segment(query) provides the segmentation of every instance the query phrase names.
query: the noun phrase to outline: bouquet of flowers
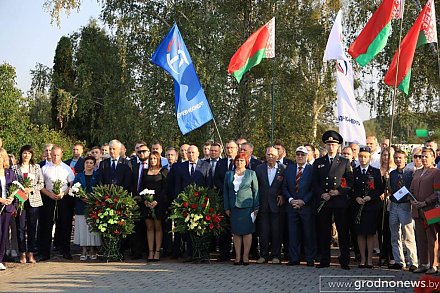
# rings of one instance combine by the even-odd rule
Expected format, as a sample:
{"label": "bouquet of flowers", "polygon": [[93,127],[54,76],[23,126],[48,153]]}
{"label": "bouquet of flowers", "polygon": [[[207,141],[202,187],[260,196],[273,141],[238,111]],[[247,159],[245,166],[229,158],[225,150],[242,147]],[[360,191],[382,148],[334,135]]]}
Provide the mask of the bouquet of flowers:
{"label": "bouquet of flowers", "polygon": [[209,190],[205,188],[194,185],[190,185],[182,192],[181,192],[173,202],[171,206],[172,213],[170,218],[174,220],[174,232],[189,232],[201,236],[208,234],[214,235],[218,235],[224,230],[224,216],[220,198],[217,190]]}
{"label": "bouquet of flowers", "polygon": [[[65,181],[58,179],[53,182],[52,181],[53,185],[52,192],[57,195],[61,193],[62,187],[64,186],[65,182]],[[54,217],[53,216],[54,222],[57,218],[58,214],[58,201],[56,200],[55,202]]]}
{"label": "bouquet of flowers", "polygon": [[[347,187],[347,182],[345,178],[343,177],[341,178],[340,187],[346,189]],[[317,209],[317,213],[319,213],[323,207],[326,202],[327,201],[323,200],[320,203],[320,204]],[[337,178],[335,177],[334,176],[333,185],[334,185],[334,189],[337,189],[336,184],[337,186],[336,182]]]}
{"label": "bouquet of flowers", "polygon": [[[141,195],[139,196],[145,197],[146,201],[150,203],[152,203],[154,202],[154,198],[155,190],[154,190],[145,189],[139,193]],[[157,219],[154,207],[150,207],[150,209],[153,219]]]}
{"label": "bouquet of flowers", "polygon": [[79,182],[77,182],[70,188],[69,193],[70,196],[80,198],[85,198],[87,197],[87,193],[85,191],[81,186],[81,183]]}
{"label": "bouquet of flowers", "polygon": [[[374,178],[370,176],[371,177],[368,177],[365,188],[365,193],[364,197],[367,196],[370,191],[375,189],[374,182]],[[360,205],[355,222],[356,224],[360,224],[361,220],[362,212],[365,205],[365,203],[361,205]]]}
{"label": "bouquet of flowers", "polygon": [[112,185],[106,185],[94,187],[93,192],[88,195],[86,216],[87,214],[87,221],[93,231],[98,232],[104,237],[114,238],[117,237],[125,237],[134,232],[134,223],[140,216],[138,210],[138,206],[136,202],[129,193],[120,186]]}

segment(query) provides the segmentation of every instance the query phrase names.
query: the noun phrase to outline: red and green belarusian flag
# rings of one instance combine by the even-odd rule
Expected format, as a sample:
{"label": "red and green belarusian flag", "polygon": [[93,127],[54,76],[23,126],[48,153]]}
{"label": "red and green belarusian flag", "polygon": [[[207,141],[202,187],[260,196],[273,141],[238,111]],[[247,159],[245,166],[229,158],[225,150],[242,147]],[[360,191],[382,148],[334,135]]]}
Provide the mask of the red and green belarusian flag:
{"label": "red and green belarusian flag", "polygon": [[440,208],[436,208],[429,210],[424,212],[424,213],[426,220],[427,224],[429,225],[440,222]]}
{"label": "red and green belarusian flag", "polygon": [[24,202],[28,200],[28,197],[24,191],[20,189],[19,189],[15,191],[14,196],[16,198],[21,202]]}
{"label": "red and green belarusian flag", "polygon": [[422,45],[434,42],[437,42],[437,34],[435,13],[434,0],[428,0],[428,1],[422,11],[409,31],[402,41],[400,46],[394,56],[389,69],[384,78],[385,85],[396,86],[408,96],[411,74],[411,68],[416,48]]}
{"label": "red and green belarusian flag", "polygon": [[384,0],[374,13],[361,32],[349,48],[348,52],[356,61],[360,66],[364,66],[370,62],[386,45],[392,30],[391,24],[391,20],[395,19],[399,19],[403,17],[404,4],[404,0]]}
{"label": "red and green belarusian flag", "polygon": [[275,18],[273,18],[267,23],[261,27],[249,37],[246,41],[236,52],[231,59],[228,68],[228,73],[233,75],[239,83],[245,73],[250,70],[250,68],[259,64],[263,58],[271,58],[275,57]]}

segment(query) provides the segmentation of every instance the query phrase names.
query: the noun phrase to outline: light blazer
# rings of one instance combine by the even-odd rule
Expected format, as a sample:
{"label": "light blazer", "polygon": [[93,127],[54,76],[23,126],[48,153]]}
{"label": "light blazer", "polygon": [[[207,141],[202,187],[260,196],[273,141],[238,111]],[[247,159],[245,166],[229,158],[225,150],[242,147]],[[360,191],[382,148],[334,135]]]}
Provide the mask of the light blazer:
{"label": "light blazer", "polygon": [[287,204],[290,197],[296,200],[300,199],[304,201],[305,206],[314,206],[314,202],[315,203],[312,189],[313,177],[312,178],[313,169],[312,165],[306,163],[303,168],[302,174],[300,179],[299,184],[298,192],[296,192],[296,178],[298,166],[296,162],[288,165],[285,172],[283,188],[283,193],[285,197]]}
{"label": "light blazer", "polygon": [[223,190],[223,194],[224,210],[230,210],[234,207],[241,208],[251,208],[254,210],[259,210],[259,195],[258,182],[256,174],[254,171],[247,169],[244,172],[244,176],[239,188],[238,192],[235,192],[233,183],[234,179],[235,171],[228,171],[225,176],[224,186]]}
{"label": "light blazer", "polygon": [[258,181],[259,191],[259,204],[260,202],[259,212],[264,213],[271,212],[278,213],[282,207],[277,205],[277,196],[282,196],[283,194],[282,188],[284,177],[285,165],[279,163],[274,179],[271,184],[269,184],[268,175],[268,165],[266,161],[265,163],[261,164],[256,167],[256,173]]}
{"label": "light blazer", "polygon": [[[29,199],[29,203],[31,207],[38,207],[43,205],[41,194],[41,190],[44,186],[44,178],[42,174],[41,169],[39,164],[30,164],[29,167],[30,167],[29,172],[33,178],[32,179],[32,187],[33,191],[28,195]],[[23,174],[21,170],[19,165],[13,165],[11,170],[13,170],[17,180],[21,183],[23,183]]]}

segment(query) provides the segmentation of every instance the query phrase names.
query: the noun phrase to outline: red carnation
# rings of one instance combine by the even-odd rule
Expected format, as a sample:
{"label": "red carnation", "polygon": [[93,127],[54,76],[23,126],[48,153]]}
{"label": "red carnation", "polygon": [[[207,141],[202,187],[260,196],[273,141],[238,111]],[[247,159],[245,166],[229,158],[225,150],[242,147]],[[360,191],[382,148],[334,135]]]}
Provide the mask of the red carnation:
{"label": "red carnation", "polygon": [[100,203],[97,199],[95,202],[96,205],[99,205]]}
{"label": "red carnation", "polygon": [[341,185],[340,183],[341,188],[346,188],[347,187],[347,183],[345,178],[343,176],[341,179]]}
{"label": "red carnation", "polygon": [[186,212],[183,212],[183,216],[186,218],[188,216],[188,212],[184,211]]}
{"label": "red carnation", "polygon": [[198,192],[194,192],[194,196],[197,197],[201,194]]}
{"label": "red carnation", "polygon": [[210,214],[214,213],[214,209],[213,208],[209,208],[209,213],[212,213]]}
{"label": "red carnation", "polygon": [[205,218],[206,221],[210,221],[211,220],[211,216],[210,215],[206,215]]}
{"label": "red carnation", "polygon": [[107,195],[103,198],[106,200],[110,198],[111,197]]}
{"label": "red carnation", "polygon": [[187,208],[189,204],[188,202],[184,202],[183,205],[186,209]]}
{"label": "red carnation", "polygon": [[117,215],[121,215],[121,211],[118,210],[116,211]]}
{"label": "red carnation", "polygon": [[369,190],[374,190],[375,188],[374,179],[370,179],[369,181],[368,179],[368,186]]}
{"label": "red carnation", "polygon": [[120,234],[120,231],[116,229],[114,232],[114,234]]}
{"label": "red carnation", "polygon": [[209,199],[208,195],[207,197],[206,195],[204,198],[205,201],[208,201]]}
{"label": "red carnation", "polygon": [[113,202],[114,200],[114,203],[116,203],[118,202],[118,198],[114,198]]}
{"label": "red carnation", "polygon": [[121,226],[124,224],[124,221],[122,220],[117,224]]}
{"label": "red carnation", "polygon": [[110,205],[109,208],[112,209],[115,207],[112,205]]}
{"label": "red carnation", "polygon": [[192,210],[193,209],[196,209],[197,207],[197,203],[196,205],[195,203],[191,205]]}
{"label": "red carnation", "polygon": [[99,211],[98,209],[98,214],[102,213],[102,212],[101,208]]}
{"label": "red carnation", "polygon": [[106,204],[107,203],[103,202],[102,201],[101,206],[105,206]]}
{"label": "red carnation", "polygon": [[207,204],[205,203],[203,203],[202,206],[202,208],[205,208]]}
{"label": "red carnation", "polygon": [[209,227],[211,230],[214,229],[214,224],[212,222],[209,226]]}
{"label": "red carnation", "polygon": [[214,216],[213,222],[215,223],[219,223],[220,222],[220,218],[218,216]]}

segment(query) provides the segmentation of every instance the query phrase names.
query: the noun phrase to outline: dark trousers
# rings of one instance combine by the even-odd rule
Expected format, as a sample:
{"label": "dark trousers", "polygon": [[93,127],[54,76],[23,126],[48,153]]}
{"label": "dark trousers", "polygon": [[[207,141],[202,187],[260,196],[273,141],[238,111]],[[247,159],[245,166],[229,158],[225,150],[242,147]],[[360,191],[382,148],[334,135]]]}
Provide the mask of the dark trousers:
{"label": "dark trousers", "polygon": [[[3,260],[6,250],[6,245],[8,240],[9,232],[9,227],[11,219],[12,214],[7,212],[3,211],[0,215],[0,262],[3,262]],[[4,205],[0,205],[0,210],[3,206]]]}
{"label": "dark trousers", "polygon": [[259,232],[260,256],[267,259],[269,256],[269,245],[271,248],[271,258],[280,258],[281,242],[281,233],[284,229],[283,220],[283,215],[280,213],[274,213],[269,211],[265,213],[259,213],[259,220],[258,224]]}
{"label": "dark trousers", "polygon": [[318,214],[317,218],[318,228],[318,246],[320,257],[320,264],[330,264],[330,247],[332,236],[332,215],[334,218],[338,234],[338,241],[340,253],[339,261],[341,265],[348,265],[350,260],[349,243],[349,217],[347,208],[329,208],[329,207],[324,206]]}
{"label": "dark trousers", "polygon": [[349,223],[350,240],[353,247],[353,248],[355,255],[359,255],[360,253],[358,244],[357,239],[357,234],[355,228],[355,223],[357,216],[358,210],[358,206],[356,206],[353,202],[349,209],[350,216]]}
{"label": "dark trousers", "polygon": [[132,256],[137,257],[142,257],[142,255],[146,245],[146,224],[144,219],[135,222],[134,225],[134,233],[130,235],[130,241],[129,239]]}
{"label": "dark trousers", "polygon": [[40,213],[39,230],[39,253],[44,256],[50,257],[50,250],[52,242],[52,231],[54,223],[54,218],[58,219],[57,224],[59,227],[59,245],[61,253],[70,253],[70,241],[72,229],[72,223],[74,211],[74,198],[70,196],[66,196],[57,202],[44,195],[43,198],[43,206]]}
{"label": "dark trousers", "polygon": [[219,258],[222,260],[230,260],[231,256],[231,247],[232,237],[230,229],[230,226],[228,225],[223,232],[219,235],[218,239],[219,245]]}
{"label": "dark trousers", "polygon": [[172,244],[173,246],[172,236],[173,236],[171,232],[172,230],[172,220],[168,218],[168,215],[162,222],[163,240],[162,244],[164,257],[172,253]]}
{"label": "dark trousers", "polygon": [[316,236],[316,228],[315,217],[314,213],[310,209],[315,207],[311,206],[309,207],[304,207],[301,209],[309,209],[309,211],[303,211],[300,209],[293,209],[287,213],[288,220],[289,224],[289,260],[292,262],[296,262],[301,260],[301,252],[303,248],[305,257],[307,262],[311,262],[315,260],[316,255],[317,251]]}
{"label": "dark trousers", "polygon": [[20,253],[31,252],[33,253],[37,251],[37,225],[40,211],[40,207],[31,207],[28,200],[24,205],[24,209],[18,213],[15,219],[16,223],[18,246]]}
{"label": "dark trousers", "polygon": [[192,258],[192,243],[188,233],[182,233],[176,232],[175,234],[174,232],[173,251],[173,256],[177,257],[181,257],[185,251],[185,243],[186,245],[186,254],[187,256]]}
{"label": "dark trousers", "polygon": [[[391,237],[391,233],[389,225],[389,213],[387,210],[385,213],[385,217],[383,218],[383,211],[381,208],[380,213],[380,219],[378,223],[378,229],[377,227],[378,234],[378,238],[380,250],[380,259],[389,260],[393,260],[394,258],[392,252]],[[382,230],[382,219],[385,219],[384,220],[384,225]]]}

